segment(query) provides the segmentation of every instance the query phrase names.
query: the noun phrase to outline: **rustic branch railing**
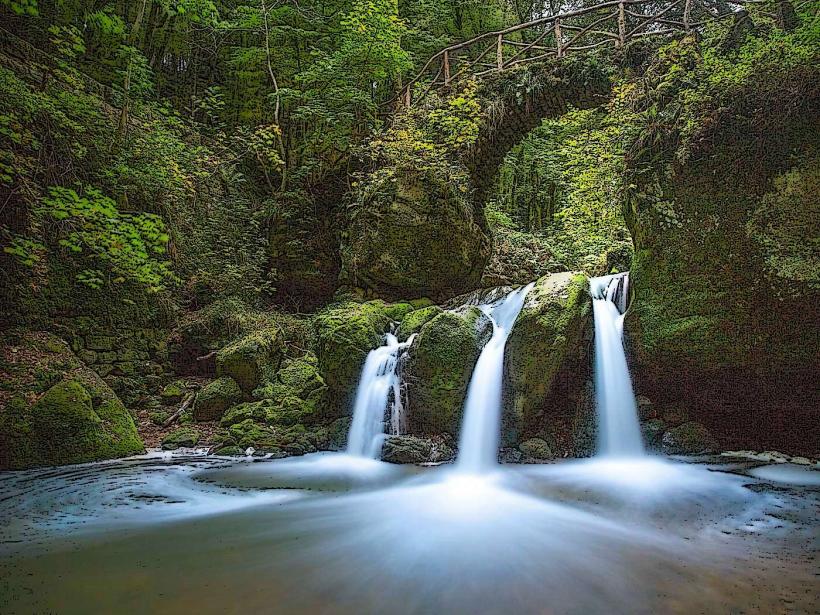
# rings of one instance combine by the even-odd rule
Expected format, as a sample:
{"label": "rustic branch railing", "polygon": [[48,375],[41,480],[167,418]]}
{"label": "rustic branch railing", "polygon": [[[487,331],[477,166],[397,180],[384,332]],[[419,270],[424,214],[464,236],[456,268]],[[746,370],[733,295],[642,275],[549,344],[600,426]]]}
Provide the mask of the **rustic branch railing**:
{"label": "rustic branch railing", "polygon": [[632,39],[691,32],[711,21],[733,15],[736,8],[748,4],[759,4],[765,0],[729,0],[729,11],[719,11],[715,2],[708,0],[609,0],[593,6],[547,16],[497,31],[484,33],[466,41],[451,45],[431,56],[418,73],[403,86],[399,94],[387,103],[399,102],[407,107],[425,97],[432,90],[448,86],[455,80],[467,74],[478,77],[502,71],[525,64],[555,58],[563,58],[572,53],[609,45],[621,48]]}

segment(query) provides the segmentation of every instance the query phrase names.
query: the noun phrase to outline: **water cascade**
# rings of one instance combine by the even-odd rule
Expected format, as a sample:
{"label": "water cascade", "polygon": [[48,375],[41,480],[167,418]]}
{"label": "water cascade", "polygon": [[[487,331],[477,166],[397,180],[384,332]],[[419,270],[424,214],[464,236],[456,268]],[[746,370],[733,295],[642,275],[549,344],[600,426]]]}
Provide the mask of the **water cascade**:
{"label": "water cascade", "polygon": [[375,459],[379,457],[384,437],[384,419],[388,404],[392,403],[389,416],[391,432],[397,433],[401,428],[403,417],[400,389],[400,359],[402,354],[412,343],[415,336],[411,336],[406,342],[400,342],[393,334],[387,333],[384,344],[369,353],[363,367],[355,399],[353,417],[348,436],[348,442],[346,451],[348,455]]}
{"label": "water cascade", "polygon": [[629,281],[628,272],[590,279],[590,293],[593,299],[595,338],[595,379],[596,401],[599,420],[598,439],[598,455],[613,457],[638,457],[644,454],[635,399],[623,344],[623,322]]}
{"label": "water cascade", "polygon": [[467,390],[459,446],[458,469],[465,472],[478,473],[486,470],[497,464],[501,411],[504,353],[507,340],[513,325],[524,304],[525,298],[535,284],[531,284],[513,291],[499,301],[478,306],[492,320],[493,330],[492,336],[482,350],[476,364]]}

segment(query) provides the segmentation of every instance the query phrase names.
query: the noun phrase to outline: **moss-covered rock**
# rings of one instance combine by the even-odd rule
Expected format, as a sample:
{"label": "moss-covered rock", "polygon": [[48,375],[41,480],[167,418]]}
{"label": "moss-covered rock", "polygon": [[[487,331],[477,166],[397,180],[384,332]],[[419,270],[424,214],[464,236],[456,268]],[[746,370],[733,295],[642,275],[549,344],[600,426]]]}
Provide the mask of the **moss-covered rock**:
{"label": "moss-covered rock", "polygon": [[553,458],[554,456],[552,449],[546,441],[540,438],[531,438],[521,443],[518,447],[520,451],[526,458],[534,460],[548,460]]}
{"label": "moss-covered rock", "polygon": [[233,407],[225,413],[221,420],[222,426],[231,426],[247,419],[273,426],[293,426],[298,424],[318,422],[326,397],[327,387],[322,376],[318,370],[318,361],[314,354],[309,353],[301,357],[284,360],[279,370],[269,376],[265,383],[253,392],[258,401],[242,403]]}
{"label": "moss-covered rock", "polygon": [[238,446],[234,445],[230,445],[228,446],[224,446],[216,449],[215,454],[226,456],[245,456],[245,450]]}
{"label": "moss-covered rock", "polygon": [[670,429],[662,437],[662,451],[667,454],[690,455],[714,453],[720,450],[719,443],[710,431],[700,423],[691,421]]}
{"label": "moss-covered rock", "polygon": [[413,310],[404,316],[396,333],[397,338],[401,341],[405,341],[412,335],[419,332],[424,325],[443,311],[440,307],[433,305]]}
{"label": "moss-covered rock", "polygon": [[460,312],[441,312],[422,327],[410,353],[406,373],[407,390],[410,410],[409,422],[411,431],[418,434],[457,434],[461,421],[465,396],[470,377],[481,350],[492,333],[492,322],[477,307],[470,307]]}
{"label": "moss-covered rock", "polygon": [[121,457],[143,452],[144,448],[130,413],[106,383],[94,372],[81,363],[62,340],[45,332],[6,332],[0,341],[0,367],[5,374],[0,401],[0,469],[21,469],[40,466],[79,463]]}
{"label": "moss-covered rock", "polygon": [[[689,39],[651,67],[652,75],[639,83],[635,92],[643,109],[658,104],[658,122],[642,126],[627,162],[625,216],[636,246],[631,272],[633,298],[625,326],[638,387],[660,405],[684,404],[693,419],[705,425],[729,447],[813,451],[817,440],[817,407],[804,401],[816,396],[816,374],[820,368],[820,318],[816,318],[820,289],[816,238],[819,233],[817,188],[820,183],[820,149],[817,138],[820,120],[820,65],[809,37],[776,33],[778,43],[748,40],[749,47],[730,59],[719,54],[705,58],[699,43]],[[704,97],[700,83],[712,88]]]}
{"label": "moss-covered rock", "polygon": [[382,449],[382,460],[391,463],[404,464],[440,463],[450,461],[455,457],[454,451],[446,439],[441,437],[429,438],[407,435],[399,435],[386,437]]}
{"label": "moss-covered rock", "polygon": [[227,429],[215,437],[219,451],[226,449],[232,450],[236,447],[243,452],[251,446],[256,452],[272,454],[276,456],[299,455],[311,453],[328,447],[328,427],[308,428],[301,424],[279,425],[266,423],[264,419],[248,413],[244,419],[238,414],[234,414]]}
{"label": "moss-covered rock", "polygon": [[409,313],[415,309],[413,305],[409,302],[399,302],[395,303],[385,303],[383,309],[386,315],[394,322],[400,322]]}
{"label": "moss-covered rock", "polygon": [[353,398],[363,364],[369,351],[381,344],[384,334],[390,329],[391,319],[384,310],[384,303],[380,301],[362,303],[348,302],[333,305],[319,312],[314,318],[314,326],[316,331],[318,367],[327,386],[328,400],[325,415],[329,420],[351,413]]}
{"label": "moss-covered rock", "polygon": [[218,376],[228,376],[234,380],[245,393],[249,393],[259,386],[266,372],[277,368],[282,357],[282,331],[276,326],[251,333],[242,337],[219,351],[216,356],[216,368]]}
{"label": "moss-covered rock", "polygon": [[317,420],[320,411],[326,399],[327,389],[324,379],[318,369],[318,359],[313,353],[307,353],[301,357],[293,359],[286,359],[278,371],[264,384],[253,392],[255,398],[268,400],[279,406],[286,415],[298,415],[300,422]]}
{"label": "moss-covered rock", "polygon": [[199,431],[190,427],[182,427],[172,432],[162,439],[162,450],[175,450],[179,448],[188,448],[196,446],[202,436]]}
{"label": "moss-covered rock", "polygon": [[60,465],[109,459],[143,452],[143,447],[129,412],[109,389],[101,382],[84,383],[78,380],[66,379],[53,386],[36,402],[30,406],[21,398],[15,398],[0,417],[0,441],[3,451],[0,455],[0,468],[17,469],[47,465]]}
{"label": "moss-covered rock", "polygon": [[185,394],[185,383],[181,381],[175,381],[165,386],[160,392],[160,397],[165,404],[172,405],[180,402]]}
{"label": "moss-covered rock", "polygon": [[[582,275],[566,272],[542,277],[530,292],[508,338],[505,356],[504,405],[502,432],[502,445],[515,446],[528,434],[535,434],[541,426],[545,413],[555,412],[558,408],[563,386],[578,373],[577,364],[581,363],[586,348],[585,339],[591,322],[586,278]],[[583,386],[582,380],[576,384]]]}
{"label": "moss-covered rock", "polygon": [[149,420],[155,425],[159,426],[163,425],[166,420],[171,416],[171,412],[164,410],[157,410],[149,413]]}
{"label": "moss-covered rock", "polygon": [[197,421],[208,421],[219,420],[228,408],[242,400],[243,394],[238,384],[231,377],[223,376],[207,384],[197,393],[193,409],[193,418]]}
{"label": "moss-covered rock", "polygon": [[342,263],[341,278],[352,285],[372,290],[385,297],[393,299],[410,296],[428,296],[436,300],[443,300],[477,286],[490,252],[490,237],[467,197],[451,183],[430,172],[426,174],[406,174],[400,178],[388,177],[370,184],[356,205],[349,210],[349,225],[344,235],[341,249]]}

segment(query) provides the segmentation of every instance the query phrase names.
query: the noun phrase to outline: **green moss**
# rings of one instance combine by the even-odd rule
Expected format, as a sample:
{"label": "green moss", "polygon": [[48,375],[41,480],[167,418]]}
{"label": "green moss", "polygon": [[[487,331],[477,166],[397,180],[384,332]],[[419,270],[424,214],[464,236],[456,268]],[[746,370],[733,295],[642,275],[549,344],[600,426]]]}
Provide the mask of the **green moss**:
{"label": "green moss", "polygon": [[433,318],[421,328],[410,355],[407,372],[407,379],[409,404],[412,409],[410,417],[411,429],[414,433],[440,434],[446,432],[454,435],[458,432],[467,386],[481,348],[488,337],[490,322],[476,307],[470,307],[462,313],[442,312]]}
{"label": "green moss", "polygon": [[275,327],[254,332],[244,336],[219,351],[216,356],[217,375],[222,376],[230,376],[244,392],[249,393],[260,384],[266,370],[277,368],[282,356],[282,330]]}
{"label": "green moss", "polygon": [[382,302],[373,302],[363,303],[348,302],[327,307],[314,317],[314,326],[316,330],[318,366],[328,388],[328,408],[329,418],[342,416],[350,411],[350,406],[361,369],[368,352],[381,344],[385,332],[389,330],[391,319],[384,311]]}
{"label": "green moss", "polygon": [[400,302],[398,303],[385,303],[383,309],[385,314],[392,320],[399,323],[408,313],[415,309],[411,303],[407,302]]}
{"label": "green moss", "polygon": [[281,450],[279,446],[280,441],[275,431],[270,427],[254,422],[251,418],[230,426],[228,431],[232,440],[240,449],[245,450],[250,446],[260,452],[277,452]]}
{"label": "green moss", "polygon": [[515,446],[528,429],[533,428],[548,406],[558,406],[547,401],[555,394],[562,369],[566,369],[569,356],[582,350],[584,330],[589,323],[589,298],[585,276],[566,272],[545,276],[539,280],[528,296],[524,307],[518,317],[509,336],[505,356],[505,403],[502,432],[504,445]]}
{"label": "green moss", "polygon": [[86,378],[66,379],[50,388],[37,402],[30,406],[21,398],[15,398],[0,416],[0,469],[19,469],[47,465],[58,465],[88,462],[140,453],[144,450],[130,413],[107,387],[93,375]]}
{"label": "green moss", "polygon": [[194,447],[199,441],[201,436],[198,430],[190,427],[182,427],[172,432],[163,438],[162,443],[163,450],[174,450],[183,447]]}
{"label": "green moss", "polygon": [[229,407],[242,400],[243,394],[238,384],[231,377],[223,376],[209,383],[198,392],[195,401],[193,411],[193,418],[198,421],[204,421],[219,420]]}
{"label": "green moss", "polygon": [[429,168],[423,171],[403,173],[398,178],[390,171],[378,171],[367,181],[362,183],[355,206],[348,209],[350,218],[341,246],[342,271],[339,277],[352,286],[371,290],[386,298],[398,298],[412,296],[429,296],[437,300],[444,300],[476,287],[489,254],[490,238],[475,215],[475,209],[468,200],[467,190],[462,190],[439,172]]}
{"label": "green moss", "polygon": [[405,315],[397,331],[397,336],[400,341],[406,341],[413,333],[418,333],[425,324],[443,311],[439,306],[428,306],[414,310]]}
{"label": "green moss", "polygon": [[171,412],[164,410],[160,410],[149,413],[149,419],[153,424],[158,426],[163,425],[166,420],[171,416]]}
{"label": "green moss", "polygon": [[245,451],[241,447],[234,445],[231,445],[216,449],[215,454],[226,456],[245,456]]}
{"label": "green moss", "polygon": [[181,381],[176,381],[167,385],[161,390],[160,395],[164,403],[171,405],[181,401],[185,393],[185,383]]}
{"label": "green moss", "polygon": [[415,299],[409,301],[410,305],[415,309],[419,309],[433,305],[434,303],[432,300],[426,297]]}

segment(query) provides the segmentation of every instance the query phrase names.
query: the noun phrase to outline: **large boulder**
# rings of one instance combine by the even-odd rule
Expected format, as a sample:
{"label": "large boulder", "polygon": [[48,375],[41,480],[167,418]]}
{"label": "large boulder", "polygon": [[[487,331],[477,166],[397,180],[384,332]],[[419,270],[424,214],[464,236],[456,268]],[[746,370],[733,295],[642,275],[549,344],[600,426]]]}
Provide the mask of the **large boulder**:
{"label": "large boulder", "polygon": [[228,408],[242,400],[243,393],[236,381],[226,375],[207,384],[197,393],[193,410],[193,418],[197,421],[208,421],[219,420]]}
{"label": "large boulder", "polygon": [[175,430],[164,437],[161,444],[162,450],[175,450],[181,448],[193,448],[200,441],[201,435],[199,431],[191,427],[182,427]]}
{"label": "large boulder", "polygon": [[352,413],[352,403],[361,370],[368,353],[381,344],[385,333],[389,330],[392,320],[385,310],[385,303],[378,301],[364,303],[348,302],[333,305],[319,312],[313,319],[316,337],[318,368],[327,386],[328,402],[325,409],[326,418],[337,418]]}
{"label": "large boulder", "polygon": [[218,376],[227,376],[233,379],[245,393],[251,393],[261,382],[266,373],[277,368],[282,357],[282,331],[276,327],[270,327],[244,336],[223,348],[216,354],[216,370]]}
{"label": "large boulder", "polygon": [[[699,113],[708,121],[676,131],[666,124],[659,130],[673,139],[642,150],[645,155],[629,161],[625,215],[636,246],[631,275],[634,296],[625,326],[638,388],[661,405],[684,404],[692,419],[706,426],[728,447],[812,452],[816,450],[818,414],[816,376],[820,367],[820,262],[815,239],[820,232],[817,192],[820,187],[820,149],[817,136],[820,125],[820,68],[815,59],[782,59],[779,46],[777,54],[762,55],[722,97]],[[675,108],[675,114],[660,109],[659,116],[677,117],[689,89],[677,94],[666,86],[662,98]],[[692,83],[692,78],[648,78],[647,83]],[[657,94],[646,92],[646,104],[654,104]],[[681,156],[666,156],[677,149]],[[680,66],[675,61],[660,66]]]}
{"label": "large boulder", "polygon": [[473,369],[483,346],[492,334],[492,324],[488,317],[477,308],[472,306],[458,311],[449,311],[440,313],[422,327],[411,350],[405,376],[409,403],[409,424],[411,432],[419,434],[439,434],[446,433],[455,436],[460,426],[466,392]]}
{"label": "large boulder", "polygon": [[574,378],[582,373],[579,366],[587,355],[585,338],[591,322],[586,278],[578,273],[564,272],[541,277],[530,292],[509,336],[505,353],[504,408],[502,423],[502,446],[515,446],[525,438],[525,434],[536,434],[543,426],[545,414],[557,412],[564,391],[562,387],[574,381],[580,390],[584,380]]}
{"label": "large boulder", "polygon": [[62,340],[48,333],[35,332],[20,334],[8,333],[2,339],[2,370],[8,375],[0,410],[0,469],[22,469],[40,466],[72,464],[122,457],[145,452],[130,413],[106,383],[94,372],[83,365]]}
{"label": "large boulder", "polygon": [[346,283],[371,290],[387,298],[427,296],[435,300],[443,300],[477,286],[489,256],[491,242],[482,217],[478,218],[466,195],[454,185],[432,174],[408,174],[398,178],[390,176],[372,186],[350,210],[348,227],[342,237],[342,278]]}
{"label": "large boulder", "polygon": [[440,307],[433,305],[412,311],[405,316],[402,320],[396,334],[399,341],[405,341],[411,336],[418,333],[425,324],[443,312]]}

